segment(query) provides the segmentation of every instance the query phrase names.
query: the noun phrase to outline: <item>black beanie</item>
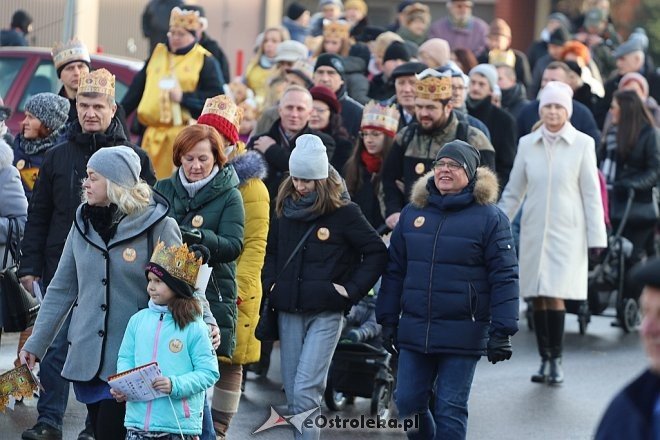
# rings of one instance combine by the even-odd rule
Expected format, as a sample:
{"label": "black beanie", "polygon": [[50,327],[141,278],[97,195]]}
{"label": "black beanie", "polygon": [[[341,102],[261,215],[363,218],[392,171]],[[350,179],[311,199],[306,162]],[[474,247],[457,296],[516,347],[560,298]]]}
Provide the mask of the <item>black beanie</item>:
{"label": "black beanie", "polygon": [[582,74],[582,69],[577,62],[573,61],[564,61],[564,62],[570,69],[571,70],[579,76],[583,75]]}
{"label": "black beanie", "polygon": [[365,63],[365,72],[371,58],[371,53],[367,45],[360,43],[354,43],[349,50],[349,56],[356,57],[362,59]]}
{"label": "black beanie", "polygon": [[287,17],[292,20],[297,20],[307,9],[298,3],[294,2],[288,7],[287,12]]}
{"label": "black beanie", "polygon": [[466,142],[459,140],[455,140],[445,144],[439,151],[436,156],[436,161],[442,158],[450,158],[462,165],[466,172],[469,182],[473,179],[476,174],[476,171],[480,163],[480,153],[476,148]]}
{"label": "black beanie", "polygon": [[21,29],[23,33],[28,34],[28,29],[30,25],[33,21],[32,17],[26,12],[23,10],[16,10],[12,17],[10,26],[13,28],[17,28]]}
{"label": "black beanie", "polygon": [[385,51],[383,58],[383,63],[389,60],[395,60],[399,59],[405,62],[410,61],[411,56],[408,47],[402,42],[398,41],[394,41],[389,45]]}
{"label": "black beanie", "polygon": [[560,27],[554,30],[551,34],[548,43],[553,45],[562,46],[571,39],[571,35],[567,30],[560,26]]}
{"label": "black beanie", "polygon": [[173,276],[165,269],[161,266],[150,261],[146,266],[145,271],[145,276],[149,273],[153,273],[161,279],[178,297],[191,298],[194,294],[194,286],[189,285],[188,283]]}
{"label": "black beanie", "polygon": [[319,67],[324,66],[328,66],[334,69],[339,73],[342,78],[344,77],[345,70],[343,61],[341,57],[335,54],[323,53],[317,59],[314,69],[315,72]]}

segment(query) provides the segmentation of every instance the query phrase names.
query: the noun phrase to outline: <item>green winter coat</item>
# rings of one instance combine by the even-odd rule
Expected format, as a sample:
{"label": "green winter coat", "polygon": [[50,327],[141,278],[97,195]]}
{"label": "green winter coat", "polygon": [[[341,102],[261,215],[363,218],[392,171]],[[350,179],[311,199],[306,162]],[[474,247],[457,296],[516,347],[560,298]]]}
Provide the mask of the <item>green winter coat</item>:
{"label": "green winter coat", "polygon": [[178,168],[170,178],[159,181],[155,187],[170,203],[169,216],[175,219],[181,228],[189,230],[198,229],[202,235],[201,243],[209,249],[211,255],[209,263],[213,270],[205,295],[221,332],[221,344],[217,351],[218,356],[226,361],[232,356],[236,342],[237,301],[236,260],[243,250],[244,224],[244,211],[242,198],[238,188],[239,180],[233,167],[228,166],[221,169],[218,174],[191,199],[181,182]]}

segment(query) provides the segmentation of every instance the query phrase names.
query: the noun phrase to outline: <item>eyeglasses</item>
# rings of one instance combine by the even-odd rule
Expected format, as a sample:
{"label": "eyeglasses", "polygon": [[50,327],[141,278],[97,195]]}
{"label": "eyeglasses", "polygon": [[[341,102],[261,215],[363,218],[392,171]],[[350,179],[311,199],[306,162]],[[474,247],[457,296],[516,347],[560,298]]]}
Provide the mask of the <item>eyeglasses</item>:
{"label": "eyeglasses", "polygon": [[435,169],[439,170],[445,167],[449,170],[452,171],[456,171],[464,167],[460,164],[456,162],[439,160],[440,161],[435,161],[433,165]]}
{"label": "eyeglasses", "polygon": [[358,133],[361,138],[371,137],[375,138],[380,137],[384,135],[385,134],[379,131],[359,131]]}

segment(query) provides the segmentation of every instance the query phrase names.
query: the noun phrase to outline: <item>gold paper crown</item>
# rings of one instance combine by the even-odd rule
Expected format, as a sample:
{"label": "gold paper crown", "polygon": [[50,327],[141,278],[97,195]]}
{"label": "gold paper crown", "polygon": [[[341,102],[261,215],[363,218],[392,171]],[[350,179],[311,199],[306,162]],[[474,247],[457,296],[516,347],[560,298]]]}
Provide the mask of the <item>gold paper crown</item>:
{"label": "gold paper crown", "polygon": [[327,20],[323,24],[323,38],[331,38],[348,39],[350,35],[350,24],[347,22],[342,20],[332,21]]}
{"label": "gold paper crown", "polygon": [[64,65],[74,61],[82,61],[90,64],[91,62],[89,53],[85,45],[75,37],[66,43],[58,42],[53,46],[51,53],[56,70]]}
{"label": "gold paper crown", "polygon": [[240,128],[240,124],[243,116],[243,109],[237,106],[231,98],[225,95],[219,95],[212,98],[208,98],[205,103],[204,107],[200,116],[207,114],[213,114],[223,118],[235,126],[237,130]]}
{"label": "gold paper crown", "polygon": [[391,136],[396,134],[400,118],[400,114],[395,104],[388,106],[382,105],[372,100],[366,104],[363,111],[363,115],[361,123],[361,128],[373,128],[382,130]]}
{"label": "gold paper crown", "polygon": [[194,252],[190,252],[185,243],[180,246],[173,245],[167,248],[164,242],[159,241],[156,246],[149,262],[157,264],[167,271],[170,275],[194,287],[196,284],[199,270],[202,263],[202,258],[196,258]]}
{"label": "gold paper crown", "polygon": [[183,10],[178,7],[174,7],[171,12],[169,24],[170,27],[180,27],[190,31],[197,31],[203,29],[205,20],[200,16],[199,11]]}
{"label": "gold paper crown", "polygon": [[115,97],[115,76],[105,69],[103,68],[87,73],[81,73],[77,94],[86,93],[99,93],[107,95],[113,98]]}
{"label": "gold paper crown", "polygon": [[444,77],[440,78],[436,77],[427,77],[417,81],[415,87],[415,96],[422,99],[427,99],[436,101],[452,99],[452,86],[450,77]]}

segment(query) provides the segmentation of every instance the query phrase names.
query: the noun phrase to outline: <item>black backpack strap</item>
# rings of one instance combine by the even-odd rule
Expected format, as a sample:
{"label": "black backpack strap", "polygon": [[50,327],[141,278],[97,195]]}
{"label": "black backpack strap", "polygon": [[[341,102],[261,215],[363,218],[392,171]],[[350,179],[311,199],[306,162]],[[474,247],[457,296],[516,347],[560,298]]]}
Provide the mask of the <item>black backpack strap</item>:
{"label": "black backpack strap", "polygon": [[460,121],[459,121],[456,132],[456,139],[466,142],[468,142],[468,136],[469,126],[466,122]]}
{"label": "black backpack strap", "polygon": [[407,126],[405,127],[405,131],[402,137],[400,146],[401,146],[404,152],[406,151],[408,146],[417,132],[418,124],[417,122],[412,122]]}
{"label": "black backpack strap", "polygon": [[316,226],[316,223],[313,223],[308,229],[302,237],[290,255],[282,268],[280,272],[280,274],[282,274],[286,268],[293,259],[297,253]]}

